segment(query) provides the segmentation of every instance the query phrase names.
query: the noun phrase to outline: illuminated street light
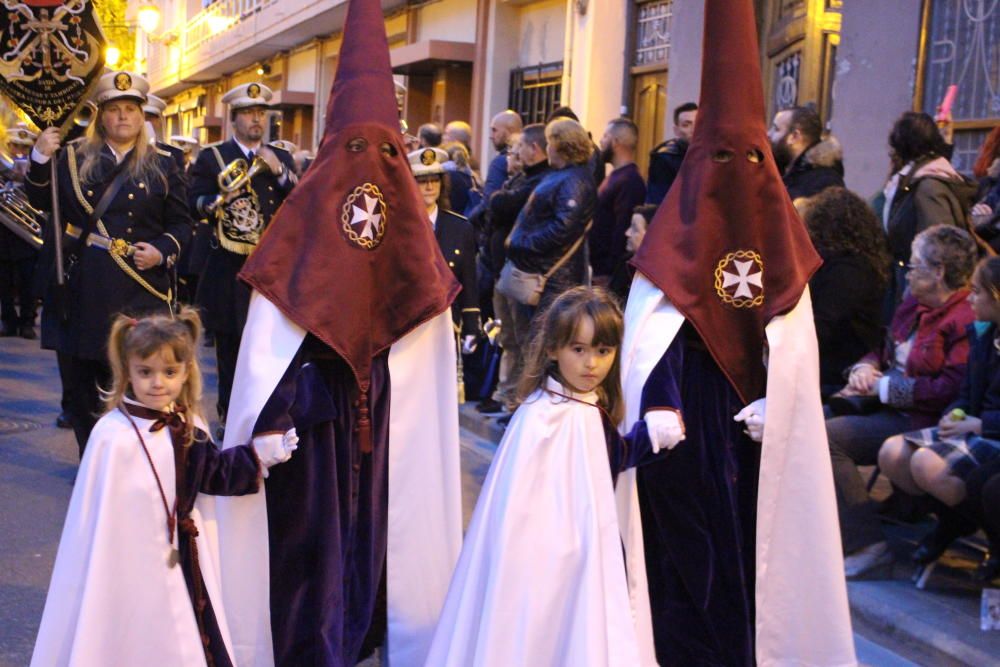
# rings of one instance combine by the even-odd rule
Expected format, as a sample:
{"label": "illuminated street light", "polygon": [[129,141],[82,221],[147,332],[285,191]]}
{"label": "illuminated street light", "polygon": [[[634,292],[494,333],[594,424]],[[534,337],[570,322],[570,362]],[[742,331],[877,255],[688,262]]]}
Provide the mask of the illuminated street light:
{"label": "illuminated street light", "polygon": [[121,50],[114,46],[108,46],[105,50],[105,64],[111,67],[115,67],[119,63],[121,56]]}
{"label": "illuminated street light", "polygon": [[143,31],[150,35],[155,32],[159,24],[161,16],[160,11],[157,7],[150,5],[144,5],[138,10],[137,19],[139,25]]}

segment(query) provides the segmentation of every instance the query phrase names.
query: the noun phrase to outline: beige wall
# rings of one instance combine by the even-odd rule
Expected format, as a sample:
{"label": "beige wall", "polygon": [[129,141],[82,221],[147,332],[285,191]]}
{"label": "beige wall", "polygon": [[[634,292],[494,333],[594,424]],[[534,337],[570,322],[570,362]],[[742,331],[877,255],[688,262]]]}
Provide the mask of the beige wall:
{"label": "beige wall", "polygon": [[418,33],[417,40],[473,41],[476,28],[476,4],[474,0],[443,0],[419,8]]}
{"label": "beige wall", "polygon": [[588,12],[582,16],[575,14],[572,8],[575,3],[570,3],[566,50],[562,96],[564,102],[576,112],[584,126],[598,137],[607,122],[621,114],[624,64],[625,60],[626,22],[625,0],[614,0],[601,2],[590,2]]}
{"label": "beige wall", "polygon": [[564,55],[566,15],[566,0],[544,0],[519,9],[517,43],[518,48],[516,64],[512,63],[511,67],[522,67],[563,60]]}
{"label": "beige wall", "polygon": [[294,91],[315,92],[317,63],[316,54],[316,48],[314,47],[290,54],[288,58],[286,89]]}

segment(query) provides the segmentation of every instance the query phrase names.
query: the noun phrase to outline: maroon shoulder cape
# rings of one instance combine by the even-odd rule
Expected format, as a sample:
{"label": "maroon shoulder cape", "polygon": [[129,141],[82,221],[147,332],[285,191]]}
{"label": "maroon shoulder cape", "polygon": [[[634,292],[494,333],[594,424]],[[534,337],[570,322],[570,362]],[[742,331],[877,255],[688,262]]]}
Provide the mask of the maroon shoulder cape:
{"label": "maroon shoulder cape", "polygon": [[764,395],[767,374],[763,359],[766,323],[796,306],[809,279],[822,263],[788,195],[774,161],[766,133],[764,97],[752,0],[706,0],[700,109],[695,133],[677,178],[655,216],[632,264],[656,285],[697,330],[716,362],[744,401],[749,402]]}
{"label": "maroon shoulder cape", "polygon": [[460,288],[441,254],[409,166],[401,135],[382,13],[378,0],[350,0],[337,72],[327,111],[327,125],[314,163],[282,205],[241,272],[239,277],[275,304],[289,318],[336,351],[352,368],[362,393],[359,408],[362,422],[367,422],[367,400],[372,358],[427,320],[447,310]]}

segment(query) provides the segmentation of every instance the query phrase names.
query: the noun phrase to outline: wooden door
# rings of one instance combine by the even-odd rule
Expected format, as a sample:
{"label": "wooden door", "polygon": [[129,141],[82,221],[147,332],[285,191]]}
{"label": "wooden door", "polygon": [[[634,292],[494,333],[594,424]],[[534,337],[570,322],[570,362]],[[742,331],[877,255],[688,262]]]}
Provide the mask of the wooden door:
{"label": "wooden door", "polygon": [[639,137],[636,162],[641,174],[645,177],[648,172],[650,150],[666,139],[667,125],[667,70],[662,70],[633,76],[633,87],[634,95],[632,107],[634,111],[634,122],[638,125]]}

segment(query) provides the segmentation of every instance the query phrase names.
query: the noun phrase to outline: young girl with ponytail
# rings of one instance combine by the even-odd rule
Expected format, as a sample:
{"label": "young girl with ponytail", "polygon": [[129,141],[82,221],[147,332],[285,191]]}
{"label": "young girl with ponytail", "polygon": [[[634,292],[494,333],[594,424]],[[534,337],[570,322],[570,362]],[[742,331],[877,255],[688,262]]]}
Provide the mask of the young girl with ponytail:
{"label": "young girl with ponytail", "polygon": [[200,407],[202,383],[196,355],[201,326],[197,312],[186,307],[175,317],[157,315],[137,320],[119,314],[112,327],[108,347],[113,385],[103,393],[106,410],[91,433],[74,487],[31,665],[202,665],[224,667],[232,665],[230,640],[219,589],[218,548],[214,526],[214,496],[257,493],[268,467],[288,459],[298,442],[294,431],[259,436],[251,443],[222,451],[211,441]]}

